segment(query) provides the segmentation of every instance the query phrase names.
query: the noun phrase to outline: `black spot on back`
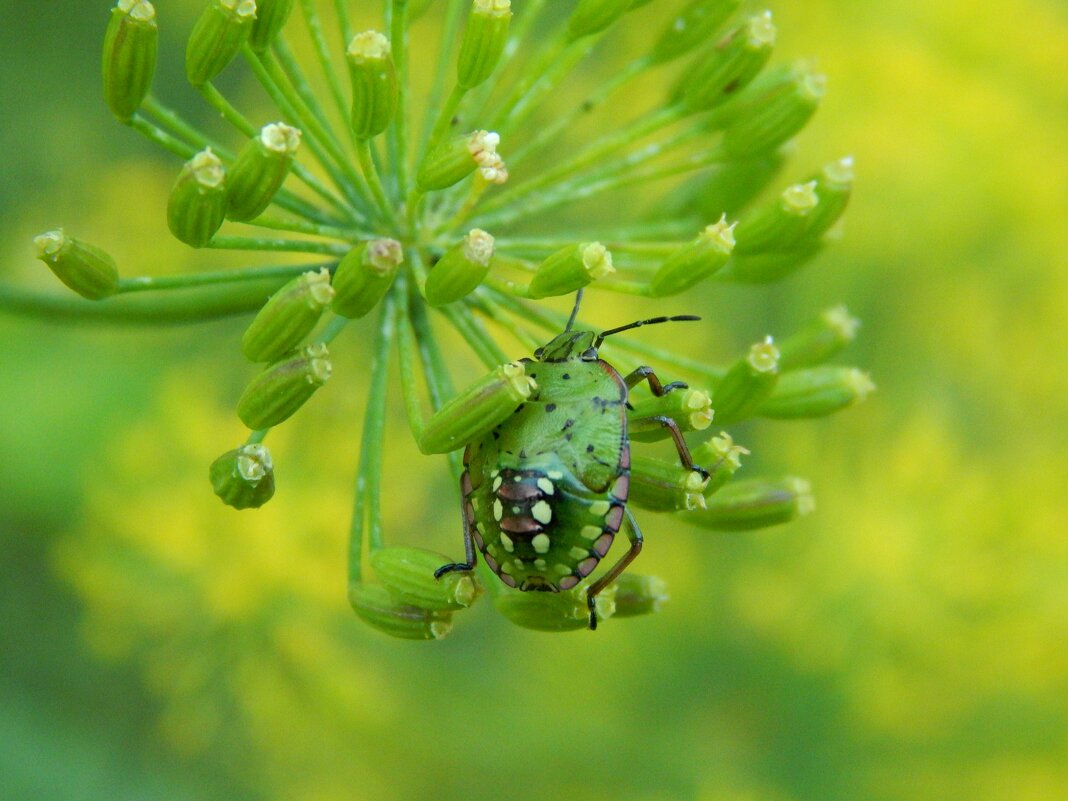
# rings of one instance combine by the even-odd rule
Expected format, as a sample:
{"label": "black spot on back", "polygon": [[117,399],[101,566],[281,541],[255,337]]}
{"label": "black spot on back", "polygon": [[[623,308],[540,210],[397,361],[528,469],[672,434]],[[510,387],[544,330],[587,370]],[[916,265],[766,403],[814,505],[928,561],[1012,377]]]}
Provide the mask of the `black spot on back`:
{"label": "black spot on back", "polygon": [[550,403],[546,405],[546,412],[550,413],[555,411],[557,407],[555,403]]}

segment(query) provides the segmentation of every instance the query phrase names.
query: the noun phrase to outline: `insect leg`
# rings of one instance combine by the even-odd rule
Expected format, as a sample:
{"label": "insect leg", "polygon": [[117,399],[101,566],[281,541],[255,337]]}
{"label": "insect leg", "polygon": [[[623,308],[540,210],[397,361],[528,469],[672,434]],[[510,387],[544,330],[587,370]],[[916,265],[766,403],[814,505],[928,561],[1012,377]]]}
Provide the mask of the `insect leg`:
{"label": "insect leg", "polygon": [[607,573],[591,585],[587,591],[587,603],[590,616],[589,628],[594,631],[597,626],[597,620],[595,608],[595,597],[620,576],[641,552],[643,544],[643,536],[632,513],[628,508],[625,512],[627,522],[626,533],[630,543],[630,548]]}
{"label": "insect leg", "polygon": [[704,478],[708,478],[708,472],[694,463],[687,444],[677,424],[672,418],[665,416],[646,417],[640,420],[655,422],[667,429],[674,443],[683,467],[700,473]]}
{"label": "insect leg", "polygon": [[659,397],[677,389],[688,388],[688,384],[681,381],[672,382],[663,386],[651,366],[640,366],[624,378],[628,390],[632,389],[644,380],[647,380],[653,395]]}
{"label": "insect leg", "polygon": [[434,574],[435,578],[440,578],[447,573],[461,571],[466,572],[474,569],[477,558],[472,533],[474,526],[472,508],[468,497],[471,488],[469,474],[465,471],[460,480],[461,496],[461,504],[463,524],[465,556],[465,563],[452,563],[444,565],[436,570]]}

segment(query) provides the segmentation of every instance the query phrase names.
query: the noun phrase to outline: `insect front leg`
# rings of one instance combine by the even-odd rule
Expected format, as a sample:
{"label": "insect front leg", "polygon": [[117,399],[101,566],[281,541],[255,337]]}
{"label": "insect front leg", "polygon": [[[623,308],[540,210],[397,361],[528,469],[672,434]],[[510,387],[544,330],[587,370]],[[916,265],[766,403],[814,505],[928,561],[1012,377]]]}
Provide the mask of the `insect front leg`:
{"label": "insect front leg", "polygon": [[471,490],[471,482],[469,473],[465,470],[460,479],[461,504],[464,538],[465,562],[459,563],[452,563],[441,566],[434,573],[435,578],[440,578],[447,573],[459,571],[466,572],[473,570],[476,564],[477,558],[472,532],[474,527],[473,510],[469,497]]}
{"label": "insect front leg", "polygon": [[628,508],[625,512],[627,524],[626,529],[626,534],[630,542],[630,548],[607,573],[591,585],[587,591],[587,604],[590,616],[589,628],[596,631],[597,619],[595,605],[595,597],[620,576],[641,552],[643,544],[643,536],[632,513]]}
{"label": "insect front leg", "polygon": [[681,381],[675,381],[663,386],[651,366],[640,366],[623,379],[629,391],[644,380],[648,381],[650,389],[655,397],[660,397],[675,390],[688,388],[688,384]]}

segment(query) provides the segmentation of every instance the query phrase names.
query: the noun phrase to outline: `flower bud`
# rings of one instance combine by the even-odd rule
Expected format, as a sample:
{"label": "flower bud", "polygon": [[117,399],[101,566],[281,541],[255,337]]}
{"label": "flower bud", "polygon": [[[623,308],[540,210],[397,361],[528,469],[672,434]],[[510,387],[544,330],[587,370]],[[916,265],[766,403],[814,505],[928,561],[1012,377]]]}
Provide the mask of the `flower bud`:
{"label": "flower bud", "polygon": [[665,63],[681,56],[709,40],[726,20],[731,16],[740,4],[740,0],[692,0],[675,15],[650,52],[650,59],[655,64]]}
{"label": "flower bud", "polygon": [[488,274],[494,253],[494,238],[486,232],[479,229],[472,229],[462,242],[450,248],[432,268],[427,278],[425,289],[426,301],[433,306],[441,306],[461,299],[478,287]]}
{"label": "flower bud", "polygon": [[350,588],[349,600],[356,614],[365,622],[382,632],[394,637],[413,640],[439,640],[448,635],[452,628],[452,613],[448,611],[438,611],[423,609],[397,601],[384,586],[360,584]]}
{"label": "flower bud", "polygon": [[854,174],[854,160],[850,155],[825,166],[814,180],[816,184],[815,191],[820,203],[809,217],[808,224],[805,234],[807,239],[816,239],[828,231],[840,218],[848,205],[852,189]]}
{"label": "flower bud", "polygon": [[734,282],[750,284],[764,284],[778,281],[793,273],[810,261],[824,248],[823,241],[804,241],[787,250],[747,254],[735,254],[727,266],[720,274],[721,278]]}
{"label": "flower bud", "polygon": [[360,140],[370,139],[384,131],[393,119],[398,101],[398,85],[389,40],[381,33],[374,31],[366,31],[355,36],[350,43],[346,53],[352,88],[352,102],[350,123],[353,135]]}
{"label": "flower bud", "polygon": [[724,431],[690,450],[694,463],[703,468],[709,477],[703,493],[706,500],[726,484],[741,466],[740,456],[750,454],[749,450],[734,443],[732,437]]}
{"label": "flower bud", "polygon": [[720,424],[728,424],[744,420],[754,415],[757,409],[772,392],[779,377],[778,359],[779,353],[770,336],[763,342],[754,344],[746,357],[735,363],[716,387],[713,394],[712,403],[717,420]]}
{"label": "flower bud", "polygon": [[687,469],[679,464],[633,453],[630,481],[630,495],[628,501],[643,509],[654,511],[686,511],[705,508],[704,494],[708,481],[699,471]]}
{"label": "flower bud", "polygon": [[66,235],[61,228],[38,236],[33,239],[37,258],[44,262],[65,285],[83,297],[92,300],[99,300],[115,294],[118,284],[118,274],[116,264],[112,257],[98,248]]}
{"label": "flower bud", "polygon": [[738,531],[764,528],[788,522],[812,512],[815,506],[809,482],[799,478],[786,478],[779,480],[755,479],[730,482],[707,501],[707,508],[703,511],[687,515],[685,519],[703,528],[725,531]]}
{"label": "flower bud", "polygon": [[452,138],[425,158],[419,168],[416,179],[418,187],[423,192],[445,189],[458,183],[472,173],[478,167],[493,167],[500,164],[500,157],[496,150],[501,138],[496,133],[480,130],[472,133],[462,134]]}
{"label": "flower bud", "polygon": [[334,291],[330,284],[330,275],[326,268],[317,271],[310,271],[294,278],[277,291],[255,317],[242,338],[242,351],[246,358],[253,362],[274,362],[293,350],[314,328],[334,297]]}
{"label": "flower bud", "polygon": [[512,15],[510,0],[474,0],[462,41],[457,68],[459,86],[468,89],[478,86],[488,79],[497,65],[507,40],[509,26]]}
{"label": "flower bud", "polygon": [[652,279],[650,289],[654,298],[678,294],[703,281],[723,267],[728,261],[735,246],[734,224],[727,224],[725,214],[718,223],[706,227],[693,242],[680,248],[665,260]]}
{"label": "flower bud", "polygon": [[225,172],[222,163],[208,148],[200,152],[184,165],[172,190],[168,202],[167,214],[169,228],[177,239],[195,248],[206,246],[221,226],[225,218],[226,208]]}
{"label": "flower bud", "polygon": [[690,113],[707,111],[721,104],[750,83],[763,68],[769,59],[775,43],[776,29],[771,19],[771,11],[766,11],[750,18],[747,22],[735,29],[699,59],[694,68],[685,74],[676,92],[677,98]]}
{"label": "flower bud", "polygon": [[779,366],[781,371],[785,371],[822,364],[837,354],[853,341],[860,323],[856,318],[852,317],[844,306],[838,306],[826,310],[799,332],[779,344],[780,356]]}
{"label": "flower bud", "polygon": [[529,285],[529,297],[536,299],[569,294],[597,280],[607,277],[615,272],[611,253],[599,241],[566,247],[545,259],[538,268]]}
{"label": "flower bud", "polygon": [[580,0],[568,19],[567,28],[568,38],[572,41],[601,31],[608,27],[631,9],[633,0]]}
{"label": "flower bud", "polygon": [[238,401],[237,414],[244,424],[254,430],[265,429],[283,422],[299,409],[331,376],[332,367],[326,345],[314,344],[304,348],[299,352],[268,367],[251,381]]}
{"label": "flower bud", "polygon": [[256,18],[257,8],[255,0],[212,0],[195,25],[188,41],[186,52],[186,75],[191,84],[198,87],[214,79],[234,58],[248,39]]}
{"label": "flower bud", "polygon": [[639,397],[632,393],[629,399],[630,408],[627,410],[628,428],[631,438],[641,441],[656,441],[666,437],[670,434],[662,425],[651,418],[660,417],[672,418],[682,432],[703,431],[709,427],[713,418],[713,411],[709,394],[702,390],[690,388],[679,388],[660,396],[650,395]]}
{"label": "flower bud", "polygon": [[738,243],[734,251],[739,255],[748,255],[767,252],[779,252],[789,250],[804,237],[812,214],[819,202],[816,192],[816,180],[790,186],[772,203],[755,211],[740,222],[737,231]]}
{"label": "flower bud", "polygon": [[257,15],[250,34],[249,43],[252,49],[257,52],[265,52],[278,36],[287,22],[293,7],[293,0],[257,0]]}
{"label": "flower bud", "polygon": [[729,158],[749,158],[777,148],[801,130],[815,112],[826,91],[826,78],[801,65],[786,73],[786,79],[773,82],[771,86],[749,98],[732,111],[731,118],[725,128],[721,146]]}
{"label": "flower bud", "polygon": [[334,294],[333,309],[336,314],[352,319],[361,318],[373,309],[386,294],[404,257],[402,245],[394,239],[376,239],[360,243],[343,257],[336,268],[333,281]]}
{"label": "flower bud", "polygon": [[757,412],[760,416],[779,419],[808,418],[825,416],[863,401],[876,388],[868,374],[853,368],[824,366],[792,371],[781,375],[773,393],[760,406]]}
{"label": "flower bud", "polygon": [[121,120],[128,120],[140,107],[150,89],[157,61],[158,35],[155,9],[148,0],[119,0],[111,15],[105,37],[102,62],[103,85],[105,101],[114,115]]}
{"label": "flower bud", "polygon": [[[581,585],[571,590],[556,593],[544,592],[523,592],[515,590],[506,590],[493,599],[495,608],[512,623],[523,628],[547,632],[560,632],[580,630],[589,628],[590,616],[586,598],[586,587]],[[594,602],[598,622],[606,620],[615,614],[616,585],[612,584],[596,596]]]}
{"label": "flower bud", "polygon": [[438,410],[429,421],[418,443],[423,454],[446,453],[457,449],[488,432],[515,412],[516,406],[528,400],[537,389],[536,381],[526,375],[523,363],[513,362],[499,367],[487,376],[469,387]]}
{"label": "flower bud", "polygon": [[435,579],[434,571],[454,560],[429,550],[409,547],[387,547],[372,552],[370,560],[376,575],[396,601],[426,610],[438,611],[455,610],[470,607],[483,591],[474,573],[449,572]]}
{"label": "flower bud", "polygon": [[209,477],[215,493],[225,504],[239,510],[261,507],[273,497],[275,486],[272,457],[268,449],[262,444],[247,444],[239,448],[229,451],[215,460],[210,466]]}
{"label": "flower bud", "polygon": [[666,582],[658,577],[625,572],[614,582],[617,589],[615,599],[615,617],[626,618],[659,612],[663,604],[669,599]]}
{"label": "flower bud", "polygon": [[264,126],[259,135],[249,140],[238,155],[227,176],[227,218],[238,221],[250,221],[265,211],[286,179],[301,140],[301,131],[280,122]]}

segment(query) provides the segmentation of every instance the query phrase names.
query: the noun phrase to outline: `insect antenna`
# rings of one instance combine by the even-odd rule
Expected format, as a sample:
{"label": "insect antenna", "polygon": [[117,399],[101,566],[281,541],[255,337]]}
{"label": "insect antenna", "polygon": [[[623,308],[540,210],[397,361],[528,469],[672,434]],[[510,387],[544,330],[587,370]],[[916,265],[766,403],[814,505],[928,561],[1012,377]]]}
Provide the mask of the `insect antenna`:
{"label": "insect antenna", "polygon": [[575,322],[583,296],[584,288],[581,288],[577,290],[574,306],[571,313],[564,331],[567,332],[571,330]]}
{"label": "insect antenna", "polygon": [[626,331],[648,325],[660,324],[670,322],[698,321],[702,318],[692,315],[679,315],[675,316],[665,316],[638,321],[622,326],[604,331],[598,337],[593,348],[599,348],[605,338]]}

